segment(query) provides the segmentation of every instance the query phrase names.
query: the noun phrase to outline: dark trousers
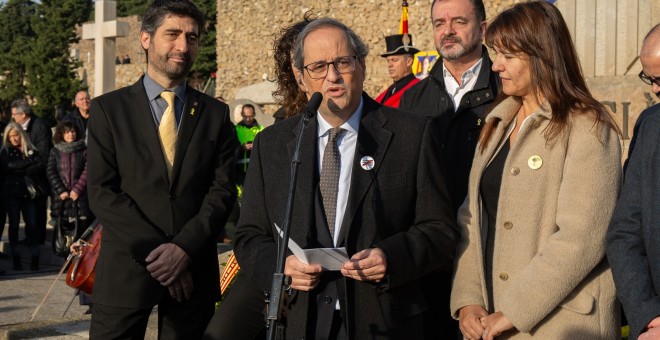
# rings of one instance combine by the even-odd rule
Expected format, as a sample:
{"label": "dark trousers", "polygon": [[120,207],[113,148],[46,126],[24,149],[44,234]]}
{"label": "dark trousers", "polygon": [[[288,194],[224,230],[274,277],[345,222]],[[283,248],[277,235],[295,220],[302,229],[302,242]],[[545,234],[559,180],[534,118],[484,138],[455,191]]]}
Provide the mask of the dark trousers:
{"label": "dark trousers", "polygon": [[336,310],[333,316],[331,329],[330,331],[329,340],[347,340],[348,337],[345,326],[343,322],[341,314],[339,310]]}
{"label": "dark trousers", "polygon": [[22,212],[25,228],[26,237],[25,242],[30,248],[32,256],[39,256],[39,234],[35,222],[36,214],[33,200],[26,197],[14,197],[5,199],[5,204],[9,222],[9,239],[12,256],[17,256],[20,254],[18,246],[19,232],[19,226]]}
{"label": "dark trousers", "polygon": [[45,195],[41,195],[33,199],[35,210],[35,225],[38,237],[39,244],[44,244],[46,237],[47,213],[47,203],[48,197]]}
{"label": "dark trousers", "polygon": [[429,308],[423,313],[424,327],[424,339],[429,340],[436,340],[441,334],[443,339],[453,339],[462,338],[458,325],[458,322],[451,317],[450,304],[451,283],[452,273],[448,272],[430,272],[422,280],[422,290],[425,296]]}
{"label": "dark trousers", "polygon": [[7,214],[5,205],[4,200],[0,200],[0,241],[2,238],[2,236],[4,232],[5,223],[6,223]]}
{"label": "dark trousers", "polygon": [[[184,340],[201,338],[202,334],[214,312],[214,301],[210,300],[208,305],[200,306],[195,306],[180,304],[173,300],[168,295],[161,300],[158,306],[158,339],[179,339]],[[90,339],[144,339],[148,321],[152,308],[145,309],[127,308],[102,305],[94,303],[92,309],[92,317],[90,329]]]}
{"label": "dark trousers", "polygon": [[206,340],[222,340],[226,339],[241,340],[266,339],[266,324],[264,311],[266,306],[264,293],[250,282],[248,278],[238,274],[227,295],[221,303],[218,309],[209,323],[203,337]]}

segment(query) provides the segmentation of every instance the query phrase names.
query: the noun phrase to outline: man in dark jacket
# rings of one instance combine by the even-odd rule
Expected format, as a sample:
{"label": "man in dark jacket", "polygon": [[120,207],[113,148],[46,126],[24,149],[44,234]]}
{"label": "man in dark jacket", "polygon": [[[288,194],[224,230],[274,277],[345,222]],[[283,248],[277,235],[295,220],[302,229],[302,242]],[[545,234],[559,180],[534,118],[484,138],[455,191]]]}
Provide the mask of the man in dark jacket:
{"label": "man in dark jacket", "polygon": [[[258,134],[254,142],[249,170],[244,189],[243,209],[252,213],[241,215],[233,248],[243,274],[262,290],[270,290],[279,243],[275,223],[281,226],[284,218],[290,166],[296,140],[300,140],[300,165],[296,193],[291,215],[291,240],[304,249],[344,247],[350,259],[340,268],[323,269],[316,261],[306,264],[292,254],[287,257],[283,272],[292,278],[288,292],[286,339],[422,339],[422,313],[428,306],[420,288],[420,278],[430,271],[451,268],[457,236],[455,221],[441,174],[439,154],[435,152],[439,145],[431,122],[379,104],[363,93],[368,48],[356,34],[342,23],[330,18],[319,18],[309,23],[299,34],[294,51],[294,66],[301,72],[300,87],[309,99],[315,91],[323,94],[322,102],[309,121],[309,126],[298,136],[302,115],[287,119]],[[444,330],[437,328],[431,336],[444,340]]]}
{"label": "man in dark jacket", "polygon": [[[441,142],[440,153],[447,186],[455,213],[466,198],[469,174],[480,131],[485,121],[486,111],[497,95],[500,81],[498,75],[491,71],[491,61],[488,56],[486,47],[481,44],[485,33],[486,21],[485,9],[482,0],[435,0],[432,6],[432,22],[436,48],[442,57],[435,64],[428,77],[423,80],[405,93],[400,104],[399,109],[428,117],[435,123],[436,131]],[[451,271],[442,273],[436,272],[425,277],[423,288],[432,309],[425,314],[425,333],[430,334],[429,330],[438,328],[449,330],[444,333],[449,340],[457,332],[458,326],[449,316],[449,298],[451,287]]]}
{"label": "man in dark jacket", "polygon": [[[22,126],[25,131],[29,135],[30,141],[37,149],[43,160],[46,160],[52,147],[52,132],[47,123],[33,115],[29,105],[26,100],[20,99],[12,102],[10,106],[13,120],[17,123]],[[45,195],[40,195],[34,199],[34,203],[36,212],[36,219],[35,224],[39,233],[39,241],[42,245],[45,242],[47,217],[47,195],[50,191],[50,187],[46,175],[45,166],[43,172],[35,175],[35,179],[44,191]]]}
{"label": "man in dark jacket", "polygon": [[103,225],[103,241],[97,264],[93,295],[94,301],[90,330],[90,339],[143,339],[153,306],[158,305],[158,339],[199,339],[214,312],[214,306],[220,295],[216,239],[236,199],[233,171],[238,140],[229,118],[229,106],[196,90],[186,82],[186,77],[197,55],[201,33],[205,27],[204,16],[191,1],[153,1],[143,17],[139,41],[147,56],[148,63],[145,75],[132,85],[95,98],[91,103],[88,142],[88,195],[91,209]]}
{"label": "man in dark jacket", "polygon": [[388,72],[394,83],[385,90],[375,99],[378,103],[395,108],[399,107],[400,99],[407,90],[419,82],[411,68],[414,60],[414,55],[420,51],[412,46],[412,34],[398,34],[385,37],[387,47],[387,51],[381,55],[387,62]]}
{"label": "man in dark jacket", "polygon": [[76,93],[74,100],[75,109],[64,117],[62,121],[69,121],[75,124],[82,138],[86,138],[87,123],[89,118],[89,112],[91,100],[89,93],[85,90],[81,90]]}
{"label": "man in dark jacket", "polygon": [[[660,226],[656,198],[660,190],[660,182],[658,178],[658,169],[660,161],[657,150],[660,140],[660,104],[656,104],[643,111],[635,124],[633,137],[629,147],[629,156],[624,165],[625,173],[624,185],[611,222],[607,240],[607,253],[617,290],[617,295],[623,306],[629,324],[631,339],[657,339],[660,335],[660,291],[657,284],[660,280],[660,267],[656,261],[660,248],[656,246],[660,240],[658,230]],[[643,69],[639,76],[646,83],[651,86],[651,90],[660,97],[660,24],[657,24],[645,37],[640,54],[640,59]]]}

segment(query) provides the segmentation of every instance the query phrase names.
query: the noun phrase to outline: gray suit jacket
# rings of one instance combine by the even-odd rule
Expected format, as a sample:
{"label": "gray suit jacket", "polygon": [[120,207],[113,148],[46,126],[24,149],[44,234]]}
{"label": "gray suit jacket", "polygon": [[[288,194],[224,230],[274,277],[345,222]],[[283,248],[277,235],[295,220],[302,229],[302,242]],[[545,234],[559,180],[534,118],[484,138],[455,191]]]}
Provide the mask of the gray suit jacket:
{"label": "gray suit jacket", "polygon": [[[416,339],[421,312],[428,308],[420,287],[420,278],[429,271],[451,268],[458,236],[454,216],[442,173],[438,151],[439,145],[429,121],[382,106],[364,94],[363,114],[359,129],[347,207],[340,235],[340,246],[346,246],[349,256],[365,248],[378,247],[387,255],[388,278],[386,284],[375,284],[340,278],[336,286],[343,316],[350,339],[386,339],[399,338]],[[290,166],[301,117],[293,117],[266,129],[256,137],[244,190],[242,212],[235,238],[235,252],[242,272],[264,291],[269,291],[277,255],[277,245],[273,223],[281,225],[284,218],[290,175]],[[302,138],[301,160],[291,222],[291,238],[304,248],[316,247],[318,243],[314,203],[318,184],[317,153],[317,120],[313,117]],[[300,339],[311,334],[307,326],[311,294],[297,291],[289,298],[287,339]],[[376,166],[368,172],[358,164],[363,156],[372,156]]]}
{"label": "gray suit jacket", "polygon": [[640,126],[636,146],[630,158],[622,191],[609,228],[607,242],[607,255],[613,271],[618,296],[622,303],[629,322],[631,339],[636,339],[650,321],[660,315],[660,207],[659,203],[660,199],[660,103],[651,108],[656,114],[649,115]]}

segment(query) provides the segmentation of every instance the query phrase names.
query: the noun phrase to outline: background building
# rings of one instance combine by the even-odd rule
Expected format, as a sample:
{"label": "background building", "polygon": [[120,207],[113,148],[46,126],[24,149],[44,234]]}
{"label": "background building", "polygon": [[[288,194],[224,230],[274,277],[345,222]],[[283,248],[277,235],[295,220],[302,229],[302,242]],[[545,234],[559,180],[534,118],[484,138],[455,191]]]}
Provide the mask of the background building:
{"label": "background building", "polygon": [[[272,42],[282,28],[302,19],[307,10],[320,16],[331,16],[344,22],[365,39],[371,51],[367,59],[367,78],[364,89],[373,97],[389,85],[390,81],[384,59],[378,56],[385,50],[384,36],[397,33],[401,10],[401,0],[252,0],[218,0],[217,41],[218,68],[215,95],[225,97],[233,108],[248,101],[258,104],[267,115],[278,109],[269,93],[275,88],[269,80],[273,79]],[[587,81],[594,95],[612,111],[622,129],[625,148],[638,113],[659,100],[650,91],[650,87],[642,83],[637,76],[641,68],[638,56],[643,38],[647,31],[660,20],[660,0],[556,0],[555,4],[561,10],[572,34]],[[145,70],[144,55],[138,41],[140,17],[133,16],[118,19],[129,23],[131,30],[129,37],[117,38],[117,56],[129,55],[132,64],[117,64],[117,87],[127,86],[136,80]],[[409,0],[409,32],[414,35],[415,46],[423,51],[434,52],[434,48],[430,18],[431,0]],[[93,41],[83,41],[71,47],[83,63],[79,73],[93,91],[94,62]],[[521,0],[485,0],[488,19]]]}

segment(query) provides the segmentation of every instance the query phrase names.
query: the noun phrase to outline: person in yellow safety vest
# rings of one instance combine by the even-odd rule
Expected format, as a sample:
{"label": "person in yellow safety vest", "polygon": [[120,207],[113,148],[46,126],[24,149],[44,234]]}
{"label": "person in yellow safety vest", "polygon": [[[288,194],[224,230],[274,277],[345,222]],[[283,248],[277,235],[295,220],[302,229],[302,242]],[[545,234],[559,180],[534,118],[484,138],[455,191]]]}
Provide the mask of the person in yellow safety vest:
{"label": "person in yellow safety vest", "polygon": [[244,182],[250,158],[250,154],[252,149],[252,143],[258,133],[264,129],[264,127],[258,124],[255,118],[255,107],[251,104],[245,104],[241,111],[242,121],[236,124],[236,131],[240,144],[238,159],[237,178],[238,183],[241,187]]}

